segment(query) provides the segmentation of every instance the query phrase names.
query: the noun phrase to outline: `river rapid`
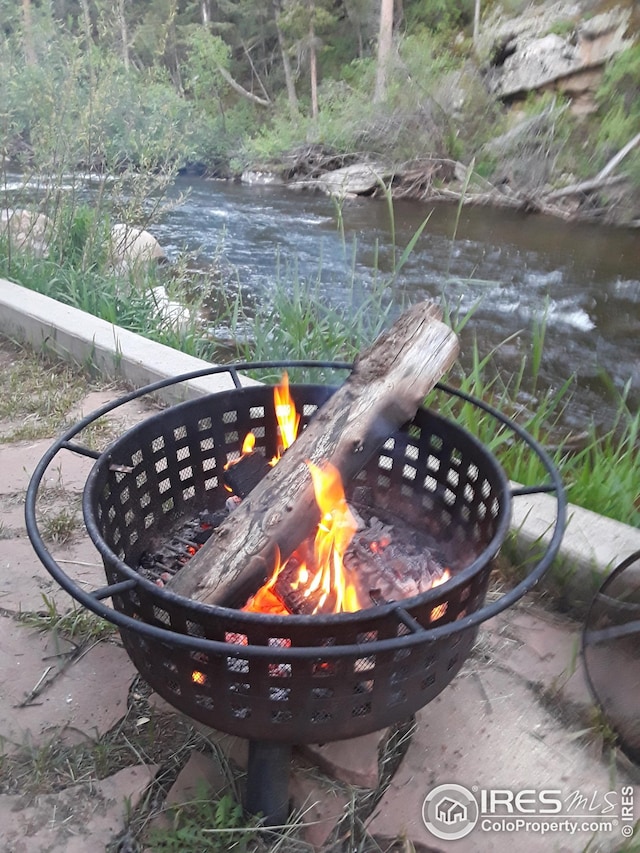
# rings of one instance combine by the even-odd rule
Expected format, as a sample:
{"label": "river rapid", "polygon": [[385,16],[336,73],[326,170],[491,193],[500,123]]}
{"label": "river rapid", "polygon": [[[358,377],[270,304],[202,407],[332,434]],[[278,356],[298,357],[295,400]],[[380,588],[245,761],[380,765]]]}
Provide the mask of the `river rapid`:
{"label": "river rapid", "polygon": [[[628,404],[635,411],[640,401],[640,233],[636,230],[560,221],[552,218],[488,208],[464,208],[459,217],[456,206],[433,206],[407,201],[395,202],[392,217],[386,200],[362,198],[345,201],[339,212],[334,201],[324,195],[295,192],[282,186],[251,186],[235,183],[186,178],[178,180],[171,194],[186,197],[150,228],[171,258],[189,250],[206,260],[221,254],[237,273],[239,285],[254,301],[268,300],[276,279],[287,282],[287,268],[295,268],[300,279],[319,280],[321,298],[337,304],[357,298],[383,276],[395,311],[422,299],[444,300],[462,315],[475,311],[461,334],[462,364],[470,365],[475,340],[481,357],[497,347],[495,361],[505,381],[530,350],[532,327],[546,316],[546,337],[540,375],[543,387],[559,388],[568,377],[575,376],[575,393],[563,419],[564,425],[579,432],[592,420],[608,427],[618,404],[618,395],[630,384]],[[398,276],[392,276],[395,262],[427,216],[428,223]]]}

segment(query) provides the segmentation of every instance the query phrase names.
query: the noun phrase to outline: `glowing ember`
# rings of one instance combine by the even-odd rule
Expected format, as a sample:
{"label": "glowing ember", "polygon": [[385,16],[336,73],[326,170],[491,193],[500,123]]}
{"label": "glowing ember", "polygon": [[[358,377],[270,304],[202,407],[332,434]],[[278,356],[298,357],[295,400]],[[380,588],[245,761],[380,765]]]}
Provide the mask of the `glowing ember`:
{"label": "glowing ember", "polygon": [[203,685],[207,682],[207,676],[203,673],[199,671],[192,671],[192,680],[194,684]]}
{"label": "glowing ember", "polygon": [[[430,621],[433,622],[438,620],[444,616],[448,607],[448,602],[444,602],[430,610]],[[441,577],[433,580],[432,584],[432,588],[441,585],[450,579],[451,575],[450,570],[445,568]]]}

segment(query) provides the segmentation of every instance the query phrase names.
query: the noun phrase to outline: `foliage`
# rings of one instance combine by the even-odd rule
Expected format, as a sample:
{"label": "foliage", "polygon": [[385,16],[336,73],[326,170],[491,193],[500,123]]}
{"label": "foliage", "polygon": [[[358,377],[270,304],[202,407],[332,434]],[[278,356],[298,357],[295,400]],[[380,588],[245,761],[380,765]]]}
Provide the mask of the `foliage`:
{"label": "foliage", "polygon": [[424,28],[430,31],[450,31],[469,24],[473,15],[473,0],[419,0],[408,5],[405,13],[407,26],[412,30]]}
{"label": "foliage", "polygon": [[116,631],[116,626],[83,607],[74,606],[71,610],[61,614],[54,599],[42,593],[43,609],[38,612],[26,612],[19,617],[22,622],[42,632],[49,631],[55,632],[66,639],[73,640],[78,645],[84,645],[103,639],[111,637]]}
{"label": "foliage", "polygon": [[0,56],[0,71],[5,82],[0,128],[3,132],[5,149],[21,167],[37,169],[49,174],[61,174],[74,167],[116,172],[131,163],[139,169],[154,170],[168,165],[183,166],[190,152],[191,128],[198,123],[192,106],[174,90],[158,70],[127,71],[118,58],[107,53],[84,52],[79,41],[54,28],[51,34],[51,41],[35,66],[21,62],[20,47],[9,40]]}
{"label": "foliage", "polygon": [[153,853],[184,853],[184,851],[197,851],[201,853],[225,853],[231,849],[240,853],[249,849],[249,845],[256,834],[256,829],[244,816],[242,807],[236,803],[230,794],[226,794],[216,800],[212,799],[210,791],[204,783],[197,788],[195,798],[191,801],[171,809],[171,826],[167,829],[154,829],[149,833],[148,844]]}
{"label": "foliage", "polygon": [[221,37],[211,34],[205,27],[193,27],[189,32],[185,42],[186,54],[183,79],[187,89],[191,91],[196,102],[202,105],[204,109],[216,111],[216,98],[219,100],[228,86],[220,75],[220,67],[228,71],[230,59],[230,48]]}
{"label": "foliage", "polygon": [[545,93],[542,97],[532,96],[524,102],[522,114],[518,115],[516,122],[501,135],[487,140],[482,150],[484,156],[488,156],[500,165],[501,172],[507,175],[519,186],[541,186],[549,180],[560,164],[572,169],[572,153],[567,147],[567,143],[574,129],[574,121],[570,113],[568,101],[555,93]]}
{"label": "foliage", "polygon": [[[598,148],[605,160],[611,157],[636,135],[640,126],[640,43],[628,48],[609,63],[605,71],[597,96],[601,119],[600,131],[598,135]],[[640,150],[636,149],[621,164],[620,169],[627,172],[633,179],[635,184],[640,186]]]}

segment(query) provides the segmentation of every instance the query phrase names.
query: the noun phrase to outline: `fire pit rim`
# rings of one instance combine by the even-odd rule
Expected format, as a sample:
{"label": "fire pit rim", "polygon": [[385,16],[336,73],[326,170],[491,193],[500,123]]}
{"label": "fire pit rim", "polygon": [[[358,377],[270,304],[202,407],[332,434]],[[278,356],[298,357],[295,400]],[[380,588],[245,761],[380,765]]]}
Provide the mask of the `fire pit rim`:
{"label": "fire pit rim", "polygon": [[[511,430],[537,454],[552,482],[532,487],[507,489],[506,494],[510,497],[541,492],[554,492],[557,501],[555,526],[544,553],[535,566],[516,586],[496,600],[454,622],[427,628],[418,625],[418,630],[400,637],[346,646],[318,646],[287,648],[251,645],[239,645],[184,634],[134,619],[102,603],[103,599],[147,581],[140,576],[89,592],[80,588],[59,565],[44,544],[37,525],[36,510],[37,492],[45,472],[57,454],[64,448],[95,459],[104,455],[72,442],[73,437],[98,418],[129,402],[170,386],[205,376],[228,373],[237,389],[243,388],[238,371],[278,368],[301,368],[351,370],[354,365],[344,362],[307,361],[247,362],[210,367],[155,382],[127,394],[101,407],[83,418],[60,437],[43,456],[33,473],[27,490],[25,513],[28,536],[40,561],[64,590],[85,607],[119,627],[137,632],[167,643],[216,654],[264,657],[287,660],[292,658],[320,654],[325,658],[360,652],[365,645],[368,654],[389,649],[395,650],[447,637],[488,620],[515,602],[536,585],[553,560],[560,546],[566,519],[566,497],[559,473],[543,447],[524,429],[498,410],[483,401],[443,383],[437,383],[436,388],[479,407]],[[271,625],[292,624],[293,619],[306,622],[314,616],[272,616],[256,613],[261,622],[269,618]],[[407,616],[405,608],[411,601],[422,600],[429,592],[381,606]],[[451,590],[455,584],[481,557],[477,557],[470,565],[444,586]],[[154,593],[163,593],[173,600],[190,601],[169,591],[154,587]],[[341,620],[357,614],[334,614],[323,618]],[[211,613],[213,606],[191,601],[193,605]],[[234,618],[249,619],[254,615],[234,611]],[[474,442],[481,442],[465,429],[465,434]],[[371,616],[372,607],[360,612]],[[128,574],[134,570],[122,563]],[[375,608],[375,613],[381,613],[383,608]],[[226,613],[230,608],[219,608]]]}

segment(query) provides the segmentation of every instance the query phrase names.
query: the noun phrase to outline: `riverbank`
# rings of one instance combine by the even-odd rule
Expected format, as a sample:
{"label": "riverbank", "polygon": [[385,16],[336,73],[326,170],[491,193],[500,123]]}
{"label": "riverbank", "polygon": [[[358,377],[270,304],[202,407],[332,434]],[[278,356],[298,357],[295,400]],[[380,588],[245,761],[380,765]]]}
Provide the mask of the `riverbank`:
{"label": "riverbank", "polygon": [[[347,199],[388,197],[392,201],[409,200],[428,205],[448,204],[460,207],[471,206],[511,210],[523,214],[536,214],[557,218],[567,222],[599,223],[628,228],[640,228],[640,205],[633,181],[623,174],[612,174],[614,167],[607,163],[594,178],[554,187],[553,183],[522,184],[500,177],[496,184],[475,172],[475,159],[469,165],[446,158],[427,157],[407,163],[393,165],[372,161],[357,162],[355,155],[345,155],[339,158],[322,148],[316,151],[306,146],[305,155],[315,164],[307,169],[304,177],[290,177],[291,171],[286,158],[282,161],[245,170],[238,179],[249,185],[281,185],[293,191],[325,193],[342,205]],[[322,168],[317,164],[323,160],[329,165],[337,159],[351,163],[338,169]],[[628,148],[627,154],[640,143],[639,133]]]}
{"label": "riverbank", "polygon": [[[276,171],[289,185],[327,187],[338,195],[379,192],[379,187],[354,190],[354,176],[334,175],[337,169],[370,166],[396,197],[498,205],[521,211],[538,211],[565,218],[636,226],[640,218],[637,199],[640,59],[637,4],[632,0],[557,0],[537,3],[477,4],[475,17],[468,3],[427,0],[418,7],[395,11],[383,57],[375,29],[376,13],[364,19],[345,9],[326,18],[313,74],[293,74],[288,57],[299,50],[298,39],[271,9],[268,26],[244,15],[243,26],[253,30],[263,53],[262,64],[209,30],[209,20],[199,21],[198,3],[181,13],[181,21],[164,21],[182,46],[170,62],[163,49],[148,51],[147,39],[161,24],[162,15],[155,16],[141,53],[133,63],[127,38],[121,51],[89,17],[63,16],[59,9],[38,8],[23,22],[18,11],[9,17],[1,35],[0,70],[8,81],[2,167],[33,175],[117,175],[127,187],[115,206],[143,217],[146,205],[180,170],[224,178]],[[234,31],[239,22],[220,10],[220,32]],[[137,185],[146,190],[134,198],[129,190]],[[129,22],[137,33],[140,19]]]}

